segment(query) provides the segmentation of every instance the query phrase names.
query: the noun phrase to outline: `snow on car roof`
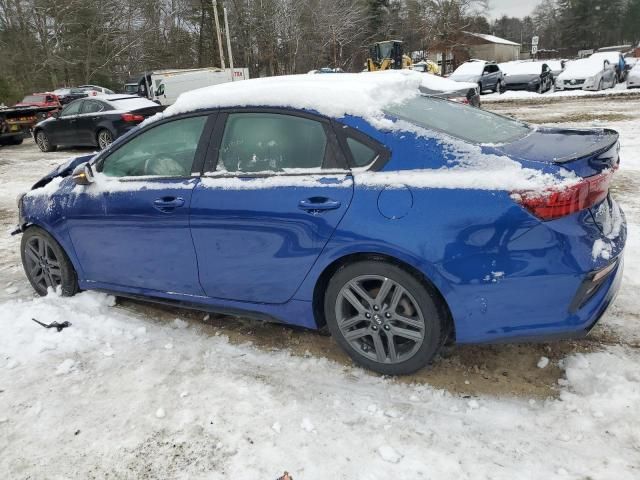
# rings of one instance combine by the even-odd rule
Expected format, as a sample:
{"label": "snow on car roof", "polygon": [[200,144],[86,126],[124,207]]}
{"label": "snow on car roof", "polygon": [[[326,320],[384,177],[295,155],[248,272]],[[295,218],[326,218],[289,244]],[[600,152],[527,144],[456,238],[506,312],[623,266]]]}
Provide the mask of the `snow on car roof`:
{"label": "snow on car roof", "polygon": [[597,52],[592,54],[589,58],[603,60],[607,60],[614,65],[618,63],[622,52],[616,51],[612,51],[610,52]]}
{"label": "snow on car roof", "polygon": [[[437,90],[443,85],[442,79],[434,76],[409,70],[333,75],[298,75],[270,77],[233,82],[211,86],[183,93],[172,106],[142,122],[141,127],[164,118],[207,108],[252,106],[285,107],[314,111],[331,118],[339,118],[349,115],[361,117],[377,128],[411,132],[418,136],[437,138],[451,155],[462,163],[457,168],[444,168],[449,173],[428,169],[405,172],[397,178],[371,174],[372,178],[367,177],[366,183],[372,183],[377,179],[390,185],[401,184],[414,174],[412,185],[418,187],[435,186],[442,188],[502,189],[507,190],[548,188],[554,185],[565,185],[576,180],[574,175],[568,175],[563,178],[524,167],[519,163],[505,156],[484,154],[479,145],[473,145],[455,138],[400,121],[395,122],[385,116],[384,109],[409,102],[421,95],[420,87]],[[464,172],[464,180],[455,179]]]}
{"label": "snow on car roof", "polygon": [[477,84],[469,82],[458,82],[430,73],[422,73],[425,77],[420,87],[429,92],[433,91],[442,92],[453,92],[465,89],[476,88]]}
{"label": "snow on car roof", "polygon": [[339,118],[348,115],[358,116],[370,119],[383,117],[383,108],[389,105],[402,103],[419,95],[421,85],[438,91],[437,80],[433,80],[432,76],[407,70],[378,72],[348,73],[337,75],[295,75],[260,78],[227,83],[211,86],[183,93],[174,104],[170,106],[162,113],[150,118],[146,122],[199,109],[240,106],[262,106],[285,107],[315,111],[328,117]]}

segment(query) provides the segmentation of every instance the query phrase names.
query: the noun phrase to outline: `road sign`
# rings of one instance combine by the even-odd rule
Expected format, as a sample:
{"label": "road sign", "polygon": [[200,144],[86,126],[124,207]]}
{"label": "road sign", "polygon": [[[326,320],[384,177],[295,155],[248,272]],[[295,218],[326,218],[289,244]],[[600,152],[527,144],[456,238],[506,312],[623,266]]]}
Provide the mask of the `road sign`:
{"label": "road sign", "polygon": [[537,46],[539,42],[539,36],[533,36],[531,42],[532,46]]}
{"label": "road sign", "polygon": [[532,55],[536,55],[538,51],[538,49],[537,45],[532,45],[531,49],[531,53]]}

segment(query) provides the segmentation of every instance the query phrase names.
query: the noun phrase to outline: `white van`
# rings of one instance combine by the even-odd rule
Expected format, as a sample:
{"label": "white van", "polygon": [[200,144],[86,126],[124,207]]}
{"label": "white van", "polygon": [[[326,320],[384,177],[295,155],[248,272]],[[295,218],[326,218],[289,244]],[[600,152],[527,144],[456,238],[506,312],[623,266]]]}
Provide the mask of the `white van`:
{"label": "white van", "polygon": [[[203,68],[199,69],[181,69],[159,70],[147,73],[138,81],[138,90],[141,96],[145,96],[151,100],[163,105],[169,105],[175,102],[179,95],[185,92],[204,87],[232,81],[232,71],[228,68],[224,70],[217,68]],[[233,81],[241,81],[249,78],[248,68],[233,68]]]}

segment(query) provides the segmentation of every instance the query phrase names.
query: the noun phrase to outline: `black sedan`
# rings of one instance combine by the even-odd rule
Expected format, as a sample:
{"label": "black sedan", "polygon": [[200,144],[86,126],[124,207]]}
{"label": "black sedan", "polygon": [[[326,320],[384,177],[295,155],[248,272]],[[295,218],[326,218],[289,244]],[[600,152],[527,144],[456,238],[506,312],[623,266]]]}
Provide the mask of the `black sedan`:
{"label": "black sedan", "polygon": [[511,62],[499,65],[504,74],[505,86],[505,90],[525,90],[540,93],[544,93],[550,90],[554,84],[554,80],[552,72],[549,66],[545,63],[535,61],[531,62]]}
{"label": "black sedan", "polygon": [[115,94],[76,100],[68,104],[60,113],[37,124],[34,128],[33,132],[35,140],[40,149],[45,152],[53,151],[59,146],[97,146],[102,150],[114,140],[141,122],[146,118],[166,108],[148,100],[137,96]]}

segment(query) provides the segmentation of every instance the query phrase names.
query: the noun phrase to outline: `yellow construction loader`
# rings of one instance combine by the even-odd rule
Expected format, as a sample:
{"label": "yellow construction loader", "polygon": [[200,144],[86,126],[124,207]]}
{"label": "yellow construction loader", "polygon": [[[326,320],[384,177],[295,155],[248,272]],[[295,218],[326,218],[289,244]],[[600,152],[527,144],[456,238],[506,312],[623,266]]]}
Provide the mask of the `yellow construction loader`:
{"label": "yellow construction loader", "polygon": [[404,54],[403,42],[398,40],[388,40],[373,44],[369,49],[369,57],[367,60],[367,71],[376,71],[392,69],[412,68],[412,63],[411,58]]}

